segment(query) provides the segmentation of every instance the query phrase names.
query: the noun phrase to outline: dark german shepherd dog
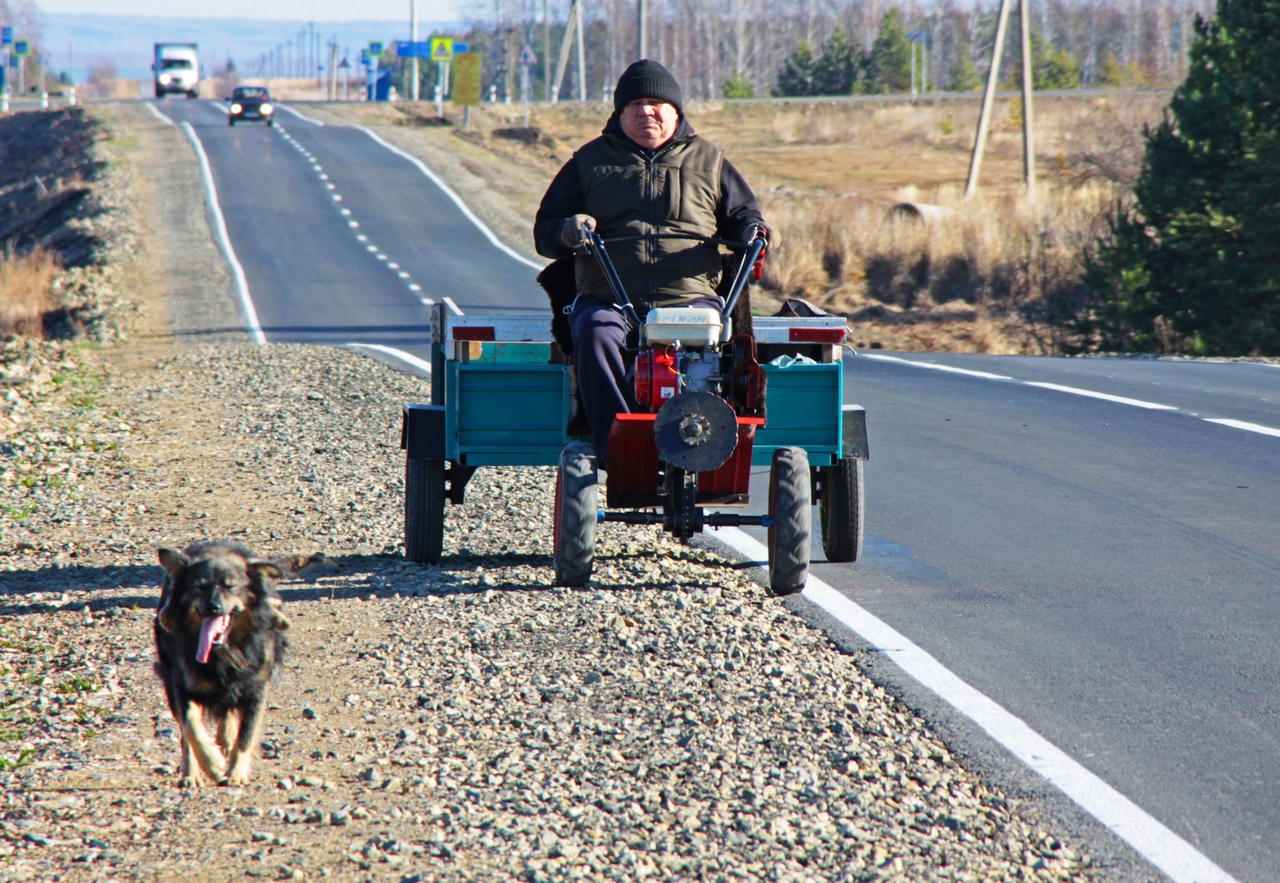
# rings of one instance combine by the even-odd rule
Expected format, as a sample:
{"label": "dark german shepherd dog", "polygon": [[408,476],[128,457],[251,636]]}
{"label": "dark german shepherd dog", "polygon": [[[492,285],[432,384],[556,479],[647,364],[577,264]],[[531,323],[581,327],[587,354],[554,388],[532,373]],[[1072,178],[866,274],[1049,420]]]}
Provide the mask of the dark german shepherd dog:
{"label": "dark german shepherd dog", "polygon": [[219,784],[247,783],[262,736],[268,682],[282,663],[287,643],[284,633],[290,626],[274,581],[320,559],[300,557],[264,558],[238,543],[219,541],[195,544],[180,552],[162,547],[157,554],[167,574],[154,626],[157,655],[156,670],[164,685],[170,710],[182,729],[181,782],[198,787],[204,778]]}

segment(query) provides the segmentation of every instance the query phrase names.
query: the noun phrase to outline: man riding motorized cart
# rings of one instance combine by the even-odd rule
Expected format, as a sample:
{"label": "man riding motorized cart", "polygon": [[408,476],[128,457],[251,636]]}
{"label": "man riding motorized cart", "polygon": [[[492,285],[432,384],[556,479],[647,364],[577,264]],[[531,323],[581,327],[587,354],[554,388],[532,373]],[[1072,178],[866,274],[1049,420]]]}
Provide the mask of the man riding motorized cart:
{"label": "man riding motorized cart", "polygon": [[[751,188],[718,148],[695,134],[684,113],[679,83],[660,63],[641,59],[623,72],[614,94],[615,108],[601,136],[581,147],[556,175],[538,210],[534,233],[538,252],[555,260],[538,276],[553,304],[552,328],[564,390],[554,514],[553,561],[557,585],[584,586],[592,574],[597,523],[656,524],[684,541],[708,526],[760,525],[768,528],[769,589],[776,595],[802,591],[808,573],[812,504],[819,501],[824,552],[833,561],[855,561],[862,546],[863,502],[862,461],[868,456],[863,409],[843,404],[843,318],[793,310],[775,317],[752,319],[744,292],[749,276],[759,277],[770,236]],[[552,432],[500,439],[491,431],[495,417],[468,410],[467,397],[478,402],[485,352],[461,341],[491,341],[492,371],[500,371],[503,338],[539,336],[516,329],[499,334],[495,322],[438,309],[433,328],[433,404],[406,407],[403,437],[408,456],[406,477],[406,552],[413,561],[439,558],[444,496],[460,504],[466,480],[477,464],[545,462]],[[770,465],[768,512],[760,516],[706,510],[747,505],[752,462]],[[540,384],[538,371],[520,376],[522,389]],[[575,399],[588,425],[568,420]],[[466,437],[493,443],[467,451]],[[599,485],[605,482],[608,508],[600,508]],[[553,419],[524,411],[533,424]]]}

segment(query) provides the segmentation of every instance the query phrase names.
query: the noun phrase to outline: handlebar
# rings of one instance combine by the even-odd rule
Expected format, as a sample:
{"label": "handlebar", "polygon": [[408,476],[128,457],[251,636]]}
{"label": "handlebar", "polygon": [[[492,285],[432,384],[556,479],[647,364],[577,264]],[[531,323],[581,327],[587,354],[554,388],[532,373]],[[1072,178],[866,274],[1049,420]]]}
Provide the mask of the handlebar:
{"label": "handlebar", "polygon": [[608,243],[615,243],[657,239],[682,239],[723,246],[737,252],[745,252],[745,257],[740,263],[721,312],[723,335],[727,339],[728,319],[746,285],[752,267],[761,256],[768,244],[764,238],[758,237],[747,243],[693,234],[646,234],[606,239],[584,225],[579,228],[582,235],[584,254],[593,255],[608,284],[615,299],[628,319],[635,327],[639,327],[641,323],[632,303],[626,293],[605,247]]}

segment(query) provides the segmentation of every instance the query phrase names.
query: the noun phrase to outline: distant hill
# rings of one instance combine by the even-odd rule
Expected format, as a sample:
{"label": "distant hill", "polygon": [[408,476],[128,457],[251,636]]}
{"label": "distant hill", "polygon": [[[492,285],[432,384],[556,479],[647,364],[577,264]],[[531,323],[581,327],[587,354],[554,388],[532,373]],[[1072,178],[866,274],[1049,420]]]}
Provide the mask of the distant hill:
{"label": "distant hill", "polygon": [[[194,42],[200,45],[203,64],[221,66],[230,57],[244,75],[256,74],[259,57],[277,47],[298,40],[309,22],[298,21],[168,18],[106,15],[45,14],[40,17],[42,43],[50,58],[50,70],[61,71],[70,68],[77,83],[86,79],[89,68],[99,60],[113,61],[121,78],[148,78],[154,42]],[[349,48],[357,61],[360,49],[374,40],[386,42],[410,37],[408,19],[394,22],[315,22],[315,31],[324,47],[336,37],[340,54]],[[434,33],[454,33],[465,28],[460,22],[419,22],[419,39],[426,39]],[[323,59],[328,55],[327,47],[320,52]]]}

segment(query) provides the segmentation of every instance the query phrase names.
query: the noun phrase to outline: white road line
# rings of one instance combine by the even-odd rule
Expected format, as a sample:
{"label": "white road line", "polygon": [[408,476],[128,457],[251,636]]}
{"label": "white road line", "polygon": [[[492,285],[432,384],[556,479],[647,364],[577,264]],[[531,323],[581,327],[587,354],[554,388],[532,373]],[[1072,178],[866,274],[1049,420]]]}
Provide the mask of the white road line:
{"label": "white road line", "polygon": [[377,143],[410,162],[443,191],[492,244],[512,258],[536,270],[542,270],[544,265],[530,260],[509,247],[498,238],[470,209],[453,190],[419,159],[391,144],[366,127],[358,125],[354,128],[364,132]]}
{"label": "white road line", "polygon": [[244,313],[250,334],[255,343],[266,344],[266,339],[251,299],[248,285],[243,268],[237,258],[230,242],[223,214],[219,205],[209,162],[201,142],[190,124],[184,121],[181,126],[194,148],[199,161],[208,207],[214,219],[214,226],[219,246],[231,268],[236,285],[237,297]]}
{"label": "white road line", "polygon": [[164,113],[158,110],[152,102],[148,101],[149,102],[144,102],[149,111],[164,124],[169,125],[174,125],[174,121]]}
{"label": "white road line", "polygon": [[207,104],[229,116],[230,112],[228,107],[221,103],[210,100]]}
{"label": "white road line", "polygon": [[934,363],[919,361],[884,355],[876,355],[860,352],[858,357],[888,362],[904,364],[916,367],[994,380],[1013,380],[1008,376],[959,368]]}
{"label": "white road line", "polygon": [[1063,392],[1153,410],[1179,410],[1174,406],[1172,406],[1097,392],[1073,387],[1043,382],[1019,381],[1025,385]]}
{"label": "white road line", "polygon": [[[987,379],[1009,381],[1019,384],[1072,394],[1151,410],[1174,411],[1183,410],[1175,406],[1108,394],[1080,388],[1045,382],[1016,380],[1008,376],[975,371],[897,357],[864,353],[859,353],[859,357],[923,368],[944,371]],[[1276,428],[1227,418],[1214,418],[1202,417],[1203,421],[1235,429],[1253,432],[1280,438],[1280,428]]]}
{"label": "white road line", "polygon": [[[1176,883],[1236,883],[1235,879],[1188,843],[993,700],[973,688],[905,636],[821,580],[811,576],[801,598],[827,612],[897,664],[906,673],[978,725],[1028,767],[1035,771],[1130,845]],[[767,548],[738,528],[723,528],[713,534],[753,562],[767,559]]]}
{"label": "white road line", "polygon": [[325,126],[323,122],[308,116],[288,106],[277,102],[276,106],[311,124],[318,126]]}
{"label": "white road line", "polygon": [[1280,428],[1275,428],[1247,422],[1223,418],[1204,418],[1206,422],[1212,423],[1271,436],[1280,437]]}
{"label": "white road line", "polygon": [[404,351],[383,345],[359,343],[347,343],[346,347],[369,349],[384,353],[430,374],[431,370],[431,364]]}

